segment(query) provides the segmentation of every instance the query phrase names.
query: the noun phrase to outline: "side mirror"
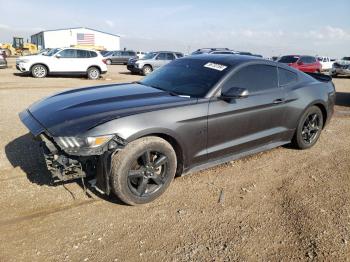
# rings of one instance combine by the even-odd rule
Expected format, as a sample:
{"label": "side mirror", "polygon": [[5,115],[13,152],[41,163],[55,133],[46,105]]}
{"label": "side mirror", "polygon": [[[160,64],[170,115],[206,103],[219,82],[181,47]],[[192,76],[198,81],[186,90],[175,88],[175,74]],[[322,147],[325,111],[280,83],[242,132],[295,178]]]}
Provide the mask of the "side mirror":
{"label": "side mirror", "polygon": [[54,56],[57,58],[61,58],[61,56],[62,55],[58,54]]}
{"label": "side mirror", "polygon": [[225,90],[222,90],[220,98],[225,101],[228,100],[240,98],[244,98],[248,97],[249,93],[247,89],[243,88],[236,87],[232,87]]}

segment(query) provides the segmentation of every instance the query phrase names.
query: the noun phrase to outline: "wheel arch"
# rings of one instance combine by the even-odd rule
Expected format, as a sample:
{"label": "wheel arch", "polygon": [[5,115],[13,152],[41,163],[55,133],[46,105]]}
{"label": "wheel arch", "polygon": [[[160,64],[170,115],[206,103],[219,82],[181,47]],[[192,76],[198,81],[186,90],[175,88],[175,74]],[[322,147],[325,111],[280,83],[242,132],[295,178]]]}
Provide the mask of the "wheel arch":
{"label": "wheel arch", "polygon": [[321,110],[323,118],[323,128],[327,122],[328,118],[328,114],[327,107],[325,102],[321,100],[316,100],[307,105],[304,110],[303,110],[298,118],[299,119],[298,122],[298,124],[300,120],[303,115],[310,107],[315,106],[319,108]]}
{"label": "wheel arch", "polygon": [[318,107],[321,110],[323,118],[323,128],[327,122],[328,118],[328,113],[326,107],[323,103],[317,102],[318,103],[314,103],[313,105]]}
{"label": "wheel arch", "polygon": [[151,64],[147,63],[143,65],[142,68],[146,66],[152,67],[151,68],[153,71],[153,66]]}
{"label": "wheel arch", "polygon": [[87,71],[91,68],[94,67],[98,69],[101,74],[102,71],[100,67],[101,66],[95,65],[91,65],[87,68],[86,72]]}
{"label": "wheel arch", "polygon": [[170,131],[166,130],[149,130],[141,133],[136,134],[129,138],[128,139],[129,142],[133,141],[137,139],[145,137],[154,136],[159,137],[167,141],[173,148],[176,154],[177,160],[177,167],[176,176],[177,176],[181,175],[184,169],[185,165],[186,158],[186,154],[184,150],[184,146],[180,138],[179,138],[174,134]]}

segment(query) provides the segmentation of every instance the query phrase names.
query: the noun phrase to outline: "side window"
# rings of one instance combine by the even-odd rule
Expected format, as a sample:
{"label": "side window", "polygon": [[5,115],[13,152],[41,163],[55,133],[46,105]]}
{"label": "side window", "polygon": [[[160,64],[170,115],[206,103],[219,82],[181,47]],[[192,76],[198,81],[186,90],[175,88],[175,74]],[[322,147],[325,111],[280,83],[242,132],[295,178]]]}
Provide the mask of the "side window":
{"label": "side window", "polygon": [[97,57],[97,53],[92,51],[89,51],[90,55],[91,58],[96,57]]}
{"label": "side window", "polygon": [[[310,64],[311,63],[315,63],[316,61],[317,60],[313,57],[309,57]],[[327,60],[326,59],[326,61],[327,61]]]}
{"label": "side window", "polygon": [[183,56],[183,54],[181,53],[176,53],[177,58],[182,58]]}
{"label": "side window", "polygon": [[237,72],[225,83],[224,88],[229,88],[234,87],[245,88],[251,93],[265,90],[274,88],[278,88],[277,68],[275,66],[265,65],[250,65],[241,69]]}
{"label": "side window", "polygon": [[121,52],[119,51],[117,51],[113,53],[113,56],[121,56]]}
{"label": "side window", "polygon": [[166,60],[166,54],[165,53],[162,53],[158,54],[158,55],[156,59],[157,60]]}
{"label": "side window", "polygon": [[175,58],[174,54],[172,53],[167,53],[166,56],[166,60],[174,60]]}
{"label": "side window", "polygon": [[77,58],[89,58],[90,56],[90,55],[89,51],[81,50],[77,50]]}
{"label": "side window", "polygon": [[73,49],[66,49],[64,50],[59,53],[61,56],[61,58],[77,58],[77,50]]}
{"label": "side window", "polygon": [[309,63],[307,57],[302,57],[298,60],[301,62],[306,64]]}
{"label": "side window", "polygon": [[136,53],[131,51],[129,51],[129,56],[136,56]]}
{"label": "side window", "polygon": [[279,85],[282,86],[284,86],[292,83],[297,81],[297,74],[288,70],[280,68],[278,68],[279,81]]}

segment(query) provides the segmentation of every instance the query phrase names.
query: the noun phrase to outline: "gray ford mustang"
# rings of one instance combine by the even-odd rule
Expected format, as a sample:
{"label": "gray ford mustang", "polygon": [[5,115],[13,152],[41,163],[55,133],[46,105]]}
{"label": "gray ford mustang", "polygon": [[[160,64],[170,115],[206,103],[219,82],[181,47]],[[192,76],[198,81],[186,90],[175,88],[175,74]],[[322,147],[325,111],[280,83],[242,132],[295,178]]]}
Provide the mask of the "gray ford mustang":
{"label": "gray ford mustang", "polygon": [[249,56],[223,55],[197,55],[176,60],[149,75],[139,82],[96,86],[71,90],[53,95],[34,104],[20,114],[21,120],[42,145],[47,166],[55,179],[64,181],[87,177],[96,178],[96,187],[107,194],[113,193],[126,203],[131,205],[147,203],[159,197],[167,188],[175,176],[199,170],[286,144],[291,143],[297,148],[304,149],[312,147],[318,139],[322,129],[332,117],[335,98],[335,89],[330,77],[314,74],[308,75],[282,64]]}

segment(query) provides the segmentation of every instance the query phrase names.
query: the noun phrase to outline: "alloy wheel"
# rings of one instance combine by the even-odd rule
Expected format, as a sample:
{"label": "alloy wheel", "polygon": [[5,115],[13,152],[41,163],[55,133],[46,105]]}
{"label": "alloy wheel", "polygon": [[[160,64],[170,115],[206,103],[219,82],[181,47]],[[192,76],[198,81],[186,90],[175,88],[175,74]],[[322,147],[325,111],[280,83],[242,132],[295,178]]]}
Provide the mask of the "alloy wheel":
{"label": "alloy wheel", "polygon": [[46,68],[43,66],[35,66],[34,70],[33,71],[33,75],[38,78],[41,78],[45,76],[46,74]]}
{"label": "alloy wheel", "polygon": [[168,158],[160,152],[152,151],[146,151],[135,161],[128,173],[128,185],[131,192],[137,196],[142,197],[149,196],[158,191],[165,183],[168,170]]}
{"label": "alloy wheel", "polygon": [[313,113],[313,114],[308,115],[303,125],[301,134],[302,136],[303,141],[308,144],[310,144],[316,139],[321,128],[321,123],[319,115],[317,113]]}
{"label": "alloy wheel", "polygon": [[97,69],[93,69],[89,71],[90,80],[91,79],[97,79],[99,75],[99,71]]}

